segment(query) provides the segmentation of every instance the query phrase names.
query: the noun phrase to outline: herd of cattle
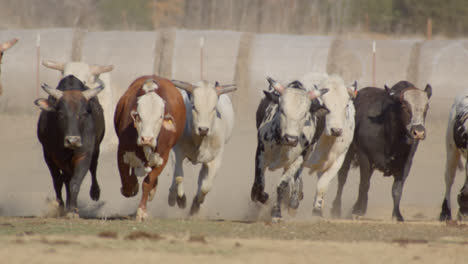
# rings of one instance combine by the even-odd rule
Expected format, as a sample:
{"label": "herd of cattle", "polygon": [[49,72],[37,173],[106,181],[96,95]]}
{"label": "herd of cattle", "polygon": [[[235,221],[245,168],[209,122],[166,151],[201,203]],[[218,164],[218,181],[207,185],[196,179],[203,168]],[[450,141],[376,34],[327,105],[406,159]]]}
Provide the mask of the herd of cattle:
{"label": "herd of cattle", "polygon": [[[118,142],[117,159],[122,186],[120,191],[125,198],[135,196],[139,190],[138,177],[143,177],[141,199],[136,214],[136,219],[142,221],[148,218],[147,201],[153,199],[158,183],[158,177],[170,158],[174,159],[175,167],[168,197],[169,206],[186,207],[186,197],[183,186],[184,174],[182,165],[185,157],[194,164],[202,163],[197,189],[189,214],[196,214],[211,188],[222,162],[224,147],[231,136],[234,125],[234,110],[228,93],[237,90],[236,85],[224,85],[202,81],[193,84],[150,75],[137,78],[120,98],[114,110],[112,103],[105,91],[111,91],[109,73],[114,66],[89,65],[81,62],[62,63],[45,60],[42,65],[62,72],[62,78],[55,89],[43,83],[41,88],[50,96],[34,101],[41,110],[36,133],[43,148],[44,158],[52,176],[57,201],[62,214],[78,216],[77,197],[84,178],[89,170],[92,178],[90,197],[96,201],[101,197],[96,173],[102,139]],[[411,168],[412,161],[420,140],[425,140],[425,120],[433,88],[428,84],[423,91],[407,81],[400,81],[390,88],[365,87],[357,91],[357,84],[347,87],[340,76],[321,73],[310,73],[289,83],[283,83],[268,77],[269,88],[260,102],[256,112],[257,146],[255,157],[255,176],[251,191],[251,200],[265,204],[270,196],[265,191],[265,170],[283,170],[271,213],[273,220],[281,219],[281,206],[287,207],[290,214],[294,214],[303,196],[301,172],[305,168],[318,176],[313,213],[322,217],[325,193],[331,180],[338,174],[338,188],[332,209],[332,216],[340,217],[342,192],[350,168],[355,165],[361,170],[358,198],[353,208],[352,215],[361,216],[366,213],[371,174],[377,169],[387,176],[393,176],[392,196],[394,204],[392,217],[400,222],[404,220],[399,208],[403,187]],[[468,95],[462,94],[456,98],[451,110],[446,136],[447,159],[445,176],[446,192],[439,220],[451,220],[450,198],[452,184],[462,156],[466,159],[468,154]],[[458,219],[468,218],[468,163],[465,164],[467,179],[458,196]],[[0,64],[3,53],[18,41],[14,39],[0,45]],[[109,128],[113,114],[115,134]],[[62,197],[63,184],[66,191],[66,204]]]}

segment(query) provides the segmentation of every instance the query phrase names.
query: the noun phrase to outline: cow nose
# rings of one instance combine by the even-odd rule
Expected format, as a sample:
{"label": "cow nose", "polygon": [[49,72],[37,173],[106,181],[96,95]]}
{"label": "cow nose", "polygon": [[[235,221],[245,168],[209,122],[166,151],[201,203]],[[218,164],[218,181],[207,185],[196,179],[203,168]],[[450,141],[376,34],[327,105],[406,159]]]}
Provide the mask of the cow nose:
{"label": "cow nose", "polygon": [[298,136],[285,135],[284,138],[284,140],[287,145],[296,146],[298,142]]}
{"label": "cow nose", "polygon": [[65,147],[70,148],[77,148],[82,146],[81,137],[79,136],[66,136],[65,139]]}
{"label": "cow nose", "polygon": [[338,137],[342,135],[342,129],[338,128],[331,128],[331,132],[332,136]]}
{"label": "cow nose", "polygon": [[149,136],[141,136],[141,144],[144,145],[152,145],[153,137]]}
{"label": "cow nose", "polygon": [[199,127],[198,129],[199,135],[204,136],[206,136],[208,134],[208,130],[210,130],[206,127]]}
{"label": "cow nose", "polygon": [[418,125],[414,127],[413,126],[411,133],[411,134],[414,139],[423,140],[425,139],[425,129],[422,125]]}

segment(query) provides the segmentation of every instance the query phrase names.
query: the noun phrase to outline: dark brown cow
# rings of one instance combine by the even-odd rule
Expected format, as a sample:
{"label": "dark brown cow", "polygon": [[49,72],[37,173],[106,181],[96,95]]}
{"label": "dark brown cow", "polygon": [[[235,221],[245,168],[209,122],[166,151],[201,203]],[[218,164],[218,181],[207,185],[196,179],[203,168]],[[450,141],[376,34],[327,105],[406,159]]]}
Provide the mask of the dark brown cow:
{"label": "dark brown cow", "polygon": [[[3,53],[8,49],[12,47],[18,40],[19,39],[15,38],[11,40],[0,44],[0,65],[2,62]],[[0,83],[0,96],[3,92],[3,90],[1,82]],[[0,69],[0,76],[1,74],[1,67]]]}
{"label": "dark brown cow", "polygon": [[150,76],[142,76],[134,81],[120,99],[116,107],[114,122],[116,132],[119,139],[118,152],[118,165],[122,183],[121,192],[125,197],[135,196],[138,192],[138,183],[137,176],[145,177],[142,184],[143,194],[137,212],[136,219],[143,222],[148,216],[146,207],[148,199],[152,200],[155,193],[159,176],[167,162],[170,151],[183,132],[186,118],[186,110],[182,95],[169,80],[154,75]]}

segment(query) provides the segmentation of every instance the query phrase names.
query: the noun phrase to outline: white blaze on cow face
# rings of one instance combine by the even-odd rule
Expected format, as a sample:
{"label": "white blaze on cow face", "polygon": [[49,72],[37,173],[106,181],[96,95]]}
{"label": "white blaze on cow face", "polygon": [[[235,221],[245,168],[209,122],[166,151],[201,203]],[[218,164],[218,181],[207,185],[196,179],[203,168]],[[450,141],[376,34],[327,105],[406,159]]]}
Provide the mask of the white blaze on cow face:
{"label": "white blaze on cow face", "polygon": [[192,114],[193,130],[195,134],[202,136],[208,136],[212,134],[214,130],[215,119],[217,115],[217,111],[216,107],[218,102],[218,95],[213,84],[211,84],[205,81],[202,81],[197,84],[193,90],[192,95]]}
{"label": "white blaze on cow face", "polygon": [[337,76],[330,76],[324,83],[320,85],[320,88],[328,88],[329,92],[321,97],[323,104],[329,109],[329,113],[326,116],[325,128],[324,133],[329,136],[341,136],[345,127],[347,118],[353,118],[348,116],[348,110],[349,104],[352,104],[352,97],[348,94],[348,89],[341,78]]}
{"label": "white blaze on cow face", "polygon": [[134,125],[138,133],[137,145],[142,146],[149,146],[153,148],[156,148],[157,139],[164,121],[165,105],[165,101],[153,90],[157,89],[157,84],[151,81],[146,83],[145,83],[143,88],[146,93],[138,98],[136,111],[132,111],[131,115],[134,121]]}
{"label": "white blaze on cow face", "polygon": [[301,133],[309,116],[308,115],[310,107],[311,102],[306,91],[298,89],[292,88],[285,89],[285,90],[280,98],[279,105],[280,116],[281,132],[281,137],[285,139],[289,139],[293,142],[297,140]]}
{"label": "white blaze on cow face", "polygon": [[414,139],[425,139],[425,119],[428,107],[429,97],[429,93],[425,92],[418,89],[409,89],[403,93],[402,102],[404,114],[410,116],[410,120],[407,121],[406,128],[410,136]]}

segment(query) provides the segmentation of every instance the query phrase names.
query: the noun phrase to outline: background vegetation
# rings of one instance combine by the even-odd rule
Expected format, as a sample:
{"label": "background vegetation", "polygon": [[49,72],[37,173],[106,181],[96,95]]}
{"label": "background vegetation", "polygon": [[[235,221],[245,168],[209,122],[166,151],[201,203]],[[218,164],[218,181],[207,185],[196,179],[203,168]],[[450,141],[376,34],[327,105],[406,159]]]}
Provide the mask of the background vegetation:
{"label": "background vegetation", "polygon": [[319,34],[353,32],[371,32],[402,35],[426,33],[428,19],[432,20],[434,34],[455,37],[468,36],[468,0],[300,0],[0,0],[0,28],[75,27],[104,30],[150,30],[171,27],[194,29],[214,29],[269,33],[306,34]]}

